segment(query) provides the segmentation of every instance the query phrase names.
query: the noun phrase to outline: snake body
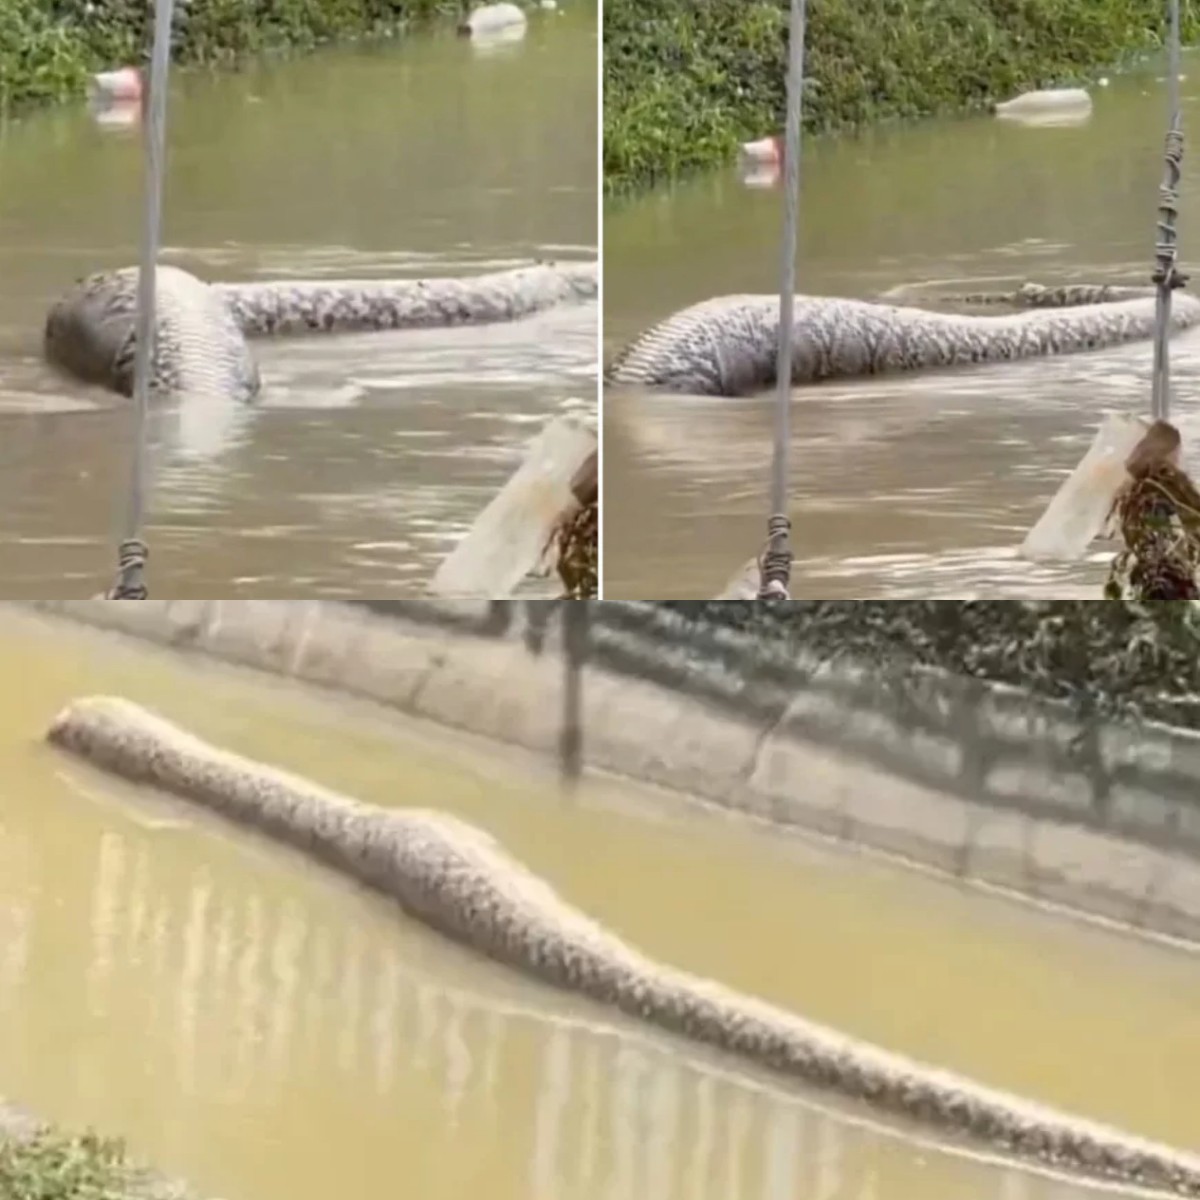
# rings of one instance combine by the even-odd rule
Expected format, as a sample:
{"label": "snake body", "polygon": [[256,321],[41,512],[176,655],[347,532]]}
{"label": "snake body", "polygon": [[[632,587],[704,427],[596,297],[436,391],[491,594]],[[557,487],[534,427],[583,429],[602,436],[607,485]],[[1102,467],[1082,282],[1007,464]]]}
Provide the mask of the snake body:
{"label": "snake body", "polygon": [[[990,315],[948,312],[860,300],[798,295],[795,299],[792,382],[797,385],[848,377],[1012,361],[1098,349],[1154,336],[1155,302],[1153,289],[1084,285],[1050,288],[1028,285],[1013,295],[961,297],[962,303],[1002,303],[1029,310]],[[677,312],[639,336],[618,355],[606,373],[610,383],[689,394],[739,396],[763,389],[775,383],[779,308],[777,295],[737,295],[714,298]],[[1200,323],[1200,298],[1176,291],[1172,303],[1171,328],[1173,333]]]}
{"label": "snake body", "polygon": [[[151,387],[155,393],[213,394],[251,400],[261,388],[259,373],[246,341],[246,337],[301,333],[415,329],[512,321],[561,303],[594,298],[598,289],[595,263],[539,264],[470,277],[417,280],[332,280],[210,284],[179,268],[159,265],[156,276],[156,319]],[[94,274],[80,281],[52,306],[45,325],[44,352],[48,361],[85,382],[99,384],[127,396],[132,394],[138,269],[125,268]]]}
{"label": "snake body", "polygon": [[430,810],[383,808],[361,804],[288,774],[213,747],[152,713],[118,697],[92,697],[74,701],[52,722],[48,740],[134,782],[158,787],[286,843],[389,895],[417,919],[502,964],[648,1023],[814,1086],[839,1092],[886,1113],[930,1126],[951,1137],[1035,1164],[1181,1196],[1200,1197],[1200,1157],[1038,1105],[901,1057],[722,986],[655,961],[564,901],[551,887],[507,854],[488,834],[454,817]]}

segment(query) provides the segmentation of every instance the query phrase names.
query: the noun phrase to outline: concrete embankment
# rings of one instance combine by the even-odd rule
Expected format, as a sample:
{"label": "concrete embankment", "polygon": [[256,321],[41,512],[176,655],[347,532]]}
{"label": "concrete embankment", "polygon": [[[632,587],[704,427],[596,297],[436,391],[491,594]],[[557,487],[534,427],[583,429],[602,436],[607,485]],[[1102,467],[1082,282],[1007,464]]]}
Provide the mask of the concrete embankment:
{"label": "concrete embankment", "polygon": [[[934,670],[891,671],[842,658],[832,663],[769,647],[735,630],[711,630],[699,646],[695,630],[658,606],[608,603],[589,609],[588,662],[581,697],[584,757],[590,766],[689,794],[718,807],[901,856],[923,866],[1150,932],[1200,940],[1200,736],[1160,725],[1084,718],[1064,703]],[[245,601],[56,601],[34,606],[48,613],[364,697],[400,711],[549,755],[560,749],[565,670],[558,606],[551,603],[395,602],[387,613],[338,603]]]}

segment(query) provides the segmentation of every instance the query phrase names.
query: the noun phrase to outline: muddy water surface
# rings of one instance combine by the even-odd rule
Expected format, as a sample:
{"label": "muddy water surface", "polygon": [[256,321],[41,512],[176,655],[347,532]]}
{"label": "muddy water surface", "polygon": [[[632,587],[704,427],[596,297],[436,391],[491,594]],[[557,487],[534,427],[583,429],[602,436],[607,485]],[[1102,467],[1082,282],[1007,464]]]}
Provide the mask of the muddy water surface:
{"label": "muddy water surface", "polygon": [[[332,51],[234,74],[175,76],[169,103],[163,258],[209,279],[430,276],[500,269],[542,258],[596,258],[596,4],[566,0],[557,11],[536,14],[523,42],[484,49],[445,30],[379,47]],[[262,401],[252,409],[189,404],[156,412],[148,536],[152,551],[151,592],[159,596],[362,595],[417,588],[515,466],[541,421],[577,396],[594,405],[596,304],[561,308],[509,326],[254,343],[266,379]],[[81,274],[136,262],[142,199],[138,135],[100,129],[83,107],[67,107],[0,126],[0,508],[4,509],[0,596],[95,595],[112,576],[114,535],[127,486],[131,425],[128,403],[57,378],[40,361],[41,327],[48,304]]]}
{"label": "muddy water surface", "polygon": [[57,1120],[125,1133],[135,1150],[211,1194],[238,1200],[317,1200],[394,1186],[446,1200],[484,1190],[499,1200],[793,1200],[798,1194],[832,1200],[960,1200],[964,1196],[1079,1199],[1084,1190],[949,1153],[773,1082],[522,981],[426,935],[388,904],[340,883],[327,872],[158,797],[132,792],[40,743],[47,720],[71,696],[102,691],[130,696],[226,746],[283,765],[375,803],[437,806],[479,822],[581,905],[651,951],[892,1047],[1179,1145],[1200,1146],[1200,1118],[1190,1099],[1200,1062],[1200,963],[1193,957],[1117,938],[919,877],[776,838],[672,806],[660,795],[600,780],[567,798],[550,774],[521,757],[287,687],[6,613],[0,644],[0,776],[0,1094]]}
{"label": "muddy water surface", "polygon": [[[1099,598],[1105,555],[1075,566],[1036,566],[1017,559],[1016,548],[1109,412],[1146,412],[1153,350],[1148,342],[1119,350],[1005,367],[842,383],[797,391],[792,415],[791,486],[795,560],[793,595],[812,598]],[[1166,102],[1161,73],[1150,70],[1096,91],[1093,117],[1085,126],[1028,128],[983,117],[876,130],[856,139],[810,139],[805,143],[798,291],[874,299],[899,284],[941,282],[950,290],[1009,289],[1024,281],[1100,280],[1146,283],[1152,264]],[[711,598],[764,541],[771,459],[772,399],[702,399],[612,391],[606,401],[605,594],[614,598]],[[606,213],[605,337],[609,353],[673,310],[714,295],[778,290],[781,189],[746,188],[732,168]],[[1179,387],[1175,411],[1187,436],[1200,378],[1200,339],[1190,333],[1174,342],[1172,366]],[[1200,230],[1185,198],[1200,193],[1200,163],[1186,159],[1179,238],[1184,263],[1200,249]],[[1200,117],[1195,57],[1185,58],[1184,126]]]}

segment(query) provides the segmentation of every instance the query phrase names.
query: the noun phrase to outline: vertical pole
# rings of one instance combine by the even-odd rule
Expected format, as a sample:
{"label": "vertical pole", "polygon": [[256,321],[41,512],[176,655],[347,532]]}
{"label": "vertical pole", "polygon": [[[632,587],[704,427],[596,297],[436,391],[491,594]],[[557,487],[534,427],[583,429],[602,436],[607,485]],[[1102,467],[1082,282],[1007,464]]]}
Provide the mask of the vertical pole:
{"label": "vertical pole", "polygon": [[1179,0],[1169,0],[1169,25],[1168,86],[1169,122],[1166,140],[1164,177],[1160,192],[1156,247],[1156,267],[1152,278],[1157,287],[1156,321],[1152,386],[1152,415],[1157,420],[1170,420],[1169,344],[1173,290],[1186,281],[1176,268],[1178,197],[1183,145],[1179,75],[1181,34]]}
{"label": "vertical pole", "polygon": [[776,415],[772,467],[768,543],[760,564],[760,599],[787,598],[793,556],[789,543],[788,491],[794,319],[802,124],[802,99],[804,80],[804,48],[806,33],[806,0],[792,0],[789,36],[789,61],[787,85],[787,114],[784,157],[785,195],[777,357]]}
{"label": "vertical pole", "polygon": [[160,238],[164,163],[166,104],[174,0],[156,0],[145,135],[144,180],[144,217],[139,258],[134,376],[134,431],[130,486],[119,560],[120,579],[112,595],[116,598],[145,598],[146,592],[142,576],[147,550],[140,538],[145,503],[146,457],[146,431],[148,420],[150,368],[153,358],[156,308],[155,277]]}

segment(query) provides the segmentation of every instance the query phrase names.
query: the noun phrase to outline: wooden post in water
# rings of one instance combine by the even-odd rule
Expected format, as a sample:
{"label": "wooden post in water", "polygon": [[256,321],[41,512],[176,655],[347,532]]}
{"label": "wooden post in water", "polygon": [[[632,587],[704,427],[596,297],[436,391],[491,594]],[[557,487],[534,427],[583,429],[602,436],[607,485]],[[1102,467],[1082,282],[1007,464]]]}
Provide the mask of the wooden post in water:
{"label": "wooden post in water", "polygon": [[491,599],[508,596],[541,561],[550,540],[563,518],[570,515],[578,504],[574,486],[585,479],[589,462],[597,455],[597,440],[592,431],[573,418],[559,417],[551,420],[530,446],[523,463],[477,519],[472,528],[444,560],[432,579],[431,592],[444,597],[485,597]]}

